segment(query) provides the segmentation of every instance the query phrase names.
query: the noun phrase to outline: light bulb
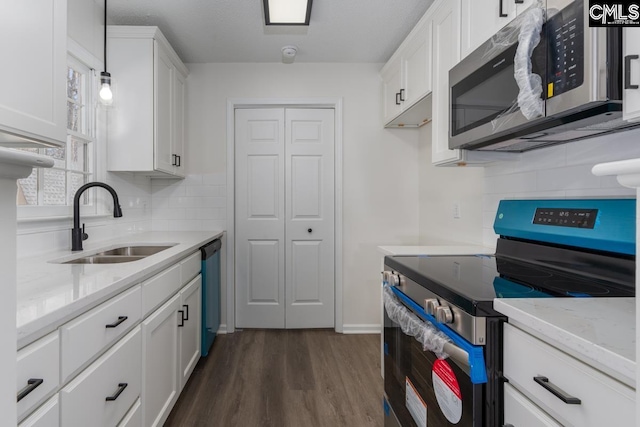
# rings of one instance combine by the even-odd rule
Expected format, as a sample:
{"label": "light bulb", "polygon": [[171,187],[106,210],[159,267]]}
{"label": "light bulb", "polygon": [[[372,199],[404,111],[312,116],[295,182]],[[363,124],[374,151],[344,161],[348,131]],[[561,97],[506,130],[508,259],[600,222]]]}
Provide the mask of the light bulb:
{"label": "light bulb", "polygon": [[111,102],[113,99],[113,95],[109,84],[107,83],[102,83],[101,90],[100,88],[99,95],[102,101],[107,102]]}
{"label": "light bulb", "polygon": [[99,95],[102,103],[106,105],[110,105],[113,101],[113,94],[111,88],[111,77],[109,73],[105,71],[100,73],[101,88],[99,92]]}

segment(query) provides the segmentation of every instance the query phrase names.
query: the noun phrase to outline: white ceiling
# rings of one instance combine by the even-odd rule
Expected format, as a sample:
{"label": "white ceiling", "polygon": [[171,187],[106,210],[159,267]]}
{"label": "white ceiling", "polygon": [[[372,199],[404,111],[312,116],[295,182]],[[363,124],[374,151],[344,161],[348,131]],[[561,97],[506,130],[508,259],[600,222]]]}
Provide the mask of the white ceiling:
{"label": "white ceiling", "polygon": [[137,25],[158,26],[185,63],[236,62],[279,62],[281,58],[281,48],[287,44],[299,47],[295,62],[367,62],[382,63],[387,61],[391,55],[434,0],[314,0],[312,8],[310,25],[306,27],[265,27],[261,0],[108,0],[108,22],[119,25]]}

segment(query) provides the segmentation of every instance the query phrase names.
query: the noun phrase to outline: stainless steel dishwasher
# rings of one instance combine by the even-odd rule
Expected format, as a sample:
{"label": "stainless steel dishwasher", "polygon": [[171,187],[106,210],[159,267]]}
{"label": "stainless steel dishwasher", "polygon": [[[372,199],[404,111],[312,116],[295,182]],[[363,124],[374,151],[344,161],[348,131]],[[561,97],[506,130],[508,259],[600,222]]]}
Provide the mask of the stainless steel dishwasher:
{"label": "stainless steel dishwasher", "polygon": [[201,354],[203,357],[207,356],[216,336],[220,323],[220,258],[221,240],[217,239],[212,241],[200,248],[202,256],[202,323]]}

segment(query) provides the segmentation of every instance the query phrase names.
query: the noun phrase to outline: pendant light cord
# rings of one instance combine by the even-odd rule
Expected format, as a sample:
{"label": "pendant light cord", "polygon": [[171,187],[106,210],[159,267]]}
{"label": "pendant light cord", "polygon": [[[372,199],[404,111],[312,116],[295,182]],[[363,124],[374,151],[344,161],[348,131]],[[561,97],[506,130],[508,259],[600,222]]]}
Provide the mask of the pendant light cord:
{"label": "pendant light cord", "polygon": [[104,0],[104,68],[105,74],[107,71],[107,0]]}

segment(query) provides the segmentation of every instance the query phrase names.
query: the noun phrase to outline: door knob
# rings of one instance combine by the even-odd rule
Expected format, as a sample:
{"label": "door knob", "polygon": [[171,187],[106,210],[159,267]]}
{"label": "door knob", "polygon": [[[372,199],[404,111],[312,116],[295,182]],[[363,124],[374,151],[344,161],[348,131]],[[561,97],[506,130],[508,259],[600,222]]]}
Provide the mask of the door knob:
{"label": "door knob", "polygon": [[313,229],[312,231],[312,228],[308,228],[307,232],[308,230],[308,233],[312,233]]}

